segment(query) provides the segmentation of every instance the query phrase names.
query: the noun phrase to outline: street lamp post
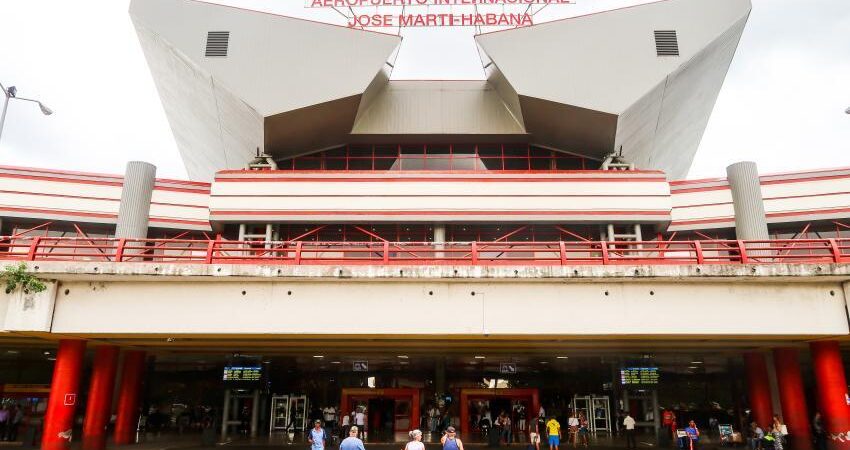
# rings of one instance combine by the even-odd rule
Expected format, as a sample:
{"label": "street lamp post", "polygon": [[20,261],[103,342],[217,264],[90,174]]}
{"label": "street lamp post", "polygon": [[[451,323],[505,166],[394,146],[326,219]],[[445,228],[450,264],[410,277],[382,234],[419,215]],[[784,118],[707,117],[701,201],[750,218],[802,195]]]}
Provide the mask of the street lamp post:
{"label": "street lamp post", "polygon": [[0,88],[5,96],[2,112],[0,115],[0,138],[2,138],[2,133],[5,121],[8,105],[11,99],[37,103],[41,111],[44,115],[50,115],[54,112],[39,101],[33,99],[18,97],[17,94],[17,90],[15,86],[11,86],[7,89],[0,82]]}

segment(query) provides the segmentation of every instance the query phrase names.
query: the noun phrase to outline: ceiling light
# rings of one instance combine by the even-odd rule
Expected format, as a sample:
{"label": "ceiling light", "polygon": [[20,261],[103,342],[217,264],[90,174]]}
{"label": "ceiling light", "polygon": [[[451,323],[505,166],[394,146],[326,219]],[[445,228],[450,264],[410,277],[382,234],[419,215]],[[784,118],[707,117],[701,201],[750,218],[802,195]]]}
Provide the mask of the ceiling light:
{"label": "ceiling light", "polygon": [[557,356],[556,359],[568,359],[568,356]]}
{"label": "ceiling light", "polygon": [[48,357],[47,360],[50,361],[56,361],[56,358],[54,357]]}
{"label": "ceiling light", "polygon": [[313,355],[313,358],[318,358],[316,359],[324,358],[324,356],[322,355]]}
{"label": "ceiling light", "polygon": [[550,362],[546,361],[540,361],[540,364],[547,364]]}
{"label": "ceiling light", "polygon": [[690,366],[687,368],[692,369],[697,369],[700,367],[696,366]]}
{"label": "ceiling light", "polygon": [[43,354],[48,356],[52,353],[49,351],[44,351]]}
{"label": "ceiling light", "polygon": [[341,361],[332,361],[329,363],[334,364],[341,364]]}
{"label": "ceiling light", "polygon": [[397,357],[401,359],[408,359],[408,355],[398,355]]}
{"label": "ceiling light", "polygon": [[7,350],[6,353],[11,354],[18,354],[21,352],[17,350]]}
{"label": "ceiling light", "polygon": [[481,355],[477,355],[473,357],[476,359],[485,359],[486,357]]}

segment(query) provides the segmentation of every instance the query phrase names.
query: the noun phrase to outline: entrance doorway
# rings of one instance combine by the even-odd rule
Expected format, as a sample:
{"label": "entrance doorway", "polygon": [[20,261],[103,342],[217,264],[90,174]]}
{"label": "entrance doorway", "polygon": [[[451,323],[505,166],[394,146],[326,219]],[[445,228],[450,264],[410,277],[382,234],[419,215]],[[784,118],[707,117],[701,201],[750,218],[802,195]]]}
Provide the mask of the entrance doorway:
{"label": "entrance doorway", "polygon": [[419,389],[409,388],[375,389],[343,388],[341,395],[341,409],[340,414],[351,414],[351,412],[365,409],[366,415],[366,436],[371,440],[384,440],[395,441],[395,433],[406,433],[418,426],[420,394]]}
{"label": "entrance doorway", "polygon": [[[514,420],[513,424],[515,428],[519,425],[519,421],[523,420],[523,425],[531,423],[530,419],[536,415],[540,406],[538,389],[534,388],[518,389],[507,388],[503,389],[461,389],[460,399],[461,431],[464,436],[468,436],[472,428],[470,408],[480,408],[486,405],[487,410],[493,422],[502,411],[512,416]],[[483,411],[475,411],[477,418],[481,414],[487,414]],[[519,411],[519,417],[514,413]],[[521,409],[516,408],[521,405]]]}

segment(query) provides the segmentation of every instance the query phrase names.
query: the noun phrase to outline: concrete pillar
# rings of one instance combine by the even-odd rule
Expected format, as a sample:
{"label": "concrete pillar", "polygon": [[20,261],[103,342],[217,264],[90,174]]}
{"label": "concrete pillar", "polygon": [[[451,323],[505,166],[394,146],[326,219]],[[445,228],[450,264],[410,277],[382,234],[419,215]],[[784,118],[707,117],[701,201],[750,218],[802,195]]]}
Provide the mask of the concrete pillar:
{"label": "concrete pillar", "polygon": [[106,448],[107,428],[111,415],[113,394],[117,369],[119,350],[118,346],[104,345],[97,348],[95,355],[89,387],[88,399],[83,429],[83,450],[102,450]]}
{"label": "concrete pillar", "polygon": [[781,401],[780,394],[776,363],[774,359],[774,354],[771,352],[766,352],[764,355],[766,363],[771,397],[771,408],[775,415],[781,415],[781,411],[783,411],[783,405]]}
{"label": "concrete pillar", "polygon": [[789,430],[794,430],[790,433],[793,440],[793,448],[800,450],[812,450],[812,436],[799,360],[798,350],[794,348],[775,348],[773,352],[773,357],[781,401],[782,409],[782,417]]}
{"label": "concrete pillar", "polygon": [[147,235],[150,205],[155,182],[156,167],[149,163],[138,161],[132,161],[127,163],[120,202],[115,236],[119,238],[138,239],[146,239]]}
{"label": "concrete pillar", "polygon": [[761,190],[757,167],[754,162],[738,162],[727,167],[727,177],[732,193],[735,216],[735,226],[737,239],[746,240],[765,240],[769,238],[764,205]]}
{"label": "concrete pillar", "polygon": [[260,393],[259,389],[255,389],[253,392],[250,428],[250,437],[255,438],[258,436],[259,405],[260,399]]}
{"label": "concrete pillar", "polygon": [[127,351],[123,360],[118,402],[116,410],[116,418],[114,434],[114,442],[118,445],[130,444],[135,442],[140,412],[142,384],[145,367],[146,352],[141,351]]}
{"label": "concrete pillar", "polygon": [[[846,378],[841,354],[838,341],[820,341],[810,343],[813,369],[815,377],[817,408],[822,414],[830,448],[837,449],[850,449],[850,441],[844,437],[850,428],[850,406],[848,406],[848,395]],[[789,426],[789,433],[792,432]]]}
{"label": "concrete pillar", "polygon": [[437,357],[435,363],[435,394],[441,395],[446,393],[446,372],[445,357]]}
{"label": "concrete pillar", "polygon": [[433,229],[433,241],[435,245],[435,258],[441,259],[445,257],[445,252],[441,251],[445,248],[444,244],[446,241],[446,229],[445,224],[434,224]]}
{"label": "concrete pillar", "polygon": [[231,389],[225,389],[224,396],[224,400],[222,409],[221,426],[221,431],[220,435],[223,442],[227,439],[228,424],[230,418],[231,396]]}
{"label": "concrete pillar", "polygon": [[41,448],[47,450],[61,450],[69,449],[71,444],[75,413],[84,360],[86,342],[82,340],[65,339],[60,341],[56,357],[47,408],[44,420],[44,429]]}
{"label": "concrete pillar", "polygon": [[772,422],[772,405],[767,367],[765,357],[763,353],[755,352],[744,354],[749,402],[752,418],[756,422],[763,428],[768,427]]}

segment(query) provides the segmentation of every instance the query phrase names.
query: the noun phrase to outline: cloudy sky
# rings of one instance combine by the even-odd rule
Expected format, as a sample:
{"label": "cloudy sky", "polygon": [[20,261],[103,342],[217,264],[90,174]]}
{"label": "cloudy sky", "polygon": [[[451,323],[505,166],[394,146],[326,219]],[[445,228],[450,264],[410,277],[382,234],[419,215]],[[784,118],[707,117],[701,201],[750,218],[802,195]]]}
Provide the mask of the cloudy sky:
{"label": "cloudy sky", "polygon": [[[3,24],[0,28],[0,84],[17,86],[19,96],[38,98],[56,112],[45,118],[34,104],[12,101],[0,143],[0,164],[121,173],[127,160],[140,159],[157,164],[159,177],[187,177],[127,12],[128,0],[1,0]],[[742,160],[757,160],[762,173],[825,167],[850,166],[850,116],[843,113],[850,105],[850,0],[753,0],[753,12],[701,145],[689,177],[723,176],[727,164]],[[466,28],[406,29],[393,78],[479,79],[483,76],[471,36],[475,30]],[[305,9],[303,0],[223,0],[215,2],[339,23],[346,19],[332,10]],[[647,0],[577,0],[576,5],[548,7],[535,16],[536,22],[640,3]]]}

